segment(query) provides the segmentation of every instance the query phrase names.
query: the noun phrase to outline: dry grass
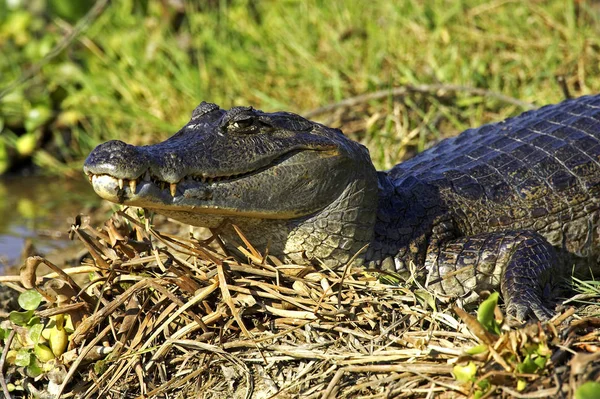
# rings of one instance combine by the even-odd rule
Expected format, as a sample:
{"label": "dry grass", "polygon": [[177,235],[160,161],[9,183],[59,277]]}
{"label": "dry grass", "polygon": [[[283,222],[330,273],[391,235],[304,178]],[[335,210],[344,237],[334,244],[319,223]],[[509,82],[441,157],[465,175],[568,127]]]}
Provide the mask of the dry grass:
{"label": "dry grass", "polygon": [[[56,364],[52,383],[48,383],[49,374],[31,384],[39,390],[61,391],[64,398],[225,398],[310,398],[469,397],[476,392],[477,384],[458,382],[452,375],[453,366],[471,361],[478,367],[477,378],[492,385],[486,397],[571,397],[579,383],[600,377],[600,318],[579,318],[571,308],[547,325],[532,324],[491,337],[486,352],[467,356],[464,350],[478,345],[481,332],[472,317],[458,318],[448,304],[436,303],[437,311],[431,308],[434,298],[422,294],[417,286],[402,288],[391,283],[395,278],[357,268],[334,270],[317,267],[290,267],[269,256],[263,257],[251,245],[245,248],[250,263],[240,263],[220,254],[215,237],[202,241],[161,233],[125,212],[118,212],[99,230],[81,223],[71,229],[90,252],[80,266],[66,270],[68,275],[87,274],[92,282],[53,275],[82,294],[37,311],[42,316],[64,312],[79,322],[69,337],[69,348]],[[517,373],[525,348],[541,344],[549,346],[551,361],[536,374]],[[14,379],[15,369],[9,367],[3,378]],[[518,380],[526,381],[525,391],[517,392]],[[42,258],[30,258],[30,263],[46,263]],[[33,268],[22,270],[22,279],[32,272]]]}

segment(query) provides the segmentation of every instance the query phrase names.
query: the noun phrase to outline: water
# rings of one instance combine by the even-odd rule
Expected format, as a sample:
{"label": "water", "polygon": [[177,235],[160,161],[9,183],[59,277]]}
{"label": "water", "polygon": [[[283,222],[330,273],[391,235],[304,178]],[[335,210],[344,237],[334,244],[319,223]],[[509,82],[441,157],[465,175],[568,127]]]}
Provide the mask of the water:
{"label": "water", "polygon": [[34,246],[36,254],[47,254],[57,250],[66,248],[74,244],[68,238],[68,231],[77,214],[84,212],[100,202],[88,183],[84,181],[67,180],[54,177],[13,177],[0,179],[0,273],[8,267],[16,265],[20,260],[21,254],[28,241]]}

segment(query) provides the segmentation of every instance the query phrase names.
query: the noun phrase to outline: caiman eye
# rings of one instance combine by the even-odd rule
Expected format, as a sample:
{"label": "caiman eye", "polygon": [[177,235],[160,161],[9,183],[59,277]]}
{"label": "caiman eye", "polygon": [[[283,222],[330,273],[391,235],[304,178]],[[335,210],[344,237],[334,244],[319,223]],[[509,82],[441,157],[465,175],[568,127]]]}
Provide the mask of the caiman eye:
{"label": "caiman eye", "polygon": [[254,118],[250,117],[248,117],[248,118],[231,121],[228,127],[231,129],[236,130],[245,130],[250,128],[253,127],[254,123]]}
{"label": "caiman eye", "polygon": [[250,134],[267,133],[271,131],[272,129],[271,125],[262,121],[259,115],[261,111],[256,111],[250,107],[234,107],[224,115],[219,125],[221,131],[234,134]]}

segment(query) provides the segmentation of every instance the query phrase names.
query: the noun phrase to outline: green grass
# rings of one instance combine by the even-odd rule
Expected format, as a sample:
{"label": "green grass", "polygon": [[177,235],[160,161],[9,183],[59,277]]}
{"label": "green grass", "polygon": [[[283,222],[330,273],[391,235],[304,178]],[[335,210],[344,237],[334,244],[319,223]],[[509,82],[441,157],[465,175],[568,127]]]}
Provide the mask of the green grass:
{"label": "green grass", "polygon": [[[456,84],[487,89],[539,105],[560,101],[564,97],[555,76],[563,75],[573,95],[599,92],[600,29],[597,5],[583,1],[413,1],[242,1],[187,2],[181,15],[161,2],[126,1],[112,2],[85,32],[66,51],[42,67],[41,72],[0,102],[0,117],[5,129],[2,136],[10,149],[16,138],[30,132],[24,128],[31,109],[41,106],[52,110],[52,117],[37,129],[40,143],[33,157],[47,169],[67,172],[56,159],[67,162],[69,168],[78,168],[86,154],[101,141],[116,138],[139,144],[151,143],[169,136],[187,121],[193,108],[203,99],[227,107],[249,104],[266,111],[285,110],[300,113],[356,95],[398,86],[434,83]],[[326,114],[320,118],[346,130],[350,136],[367,144],[378,167],[389,167],[403,158],[426,147],[431,142],[473,126],[519,113],[522,109],[496,100],[462,93],[455,96],[412,95],[400,101],[374,101],[331,118]],[[0,90],[19,76],[24,67],[36,64],[72,25],[53,13],[48,23],[27,8],[7,10],[5,3],[0,8],[0,41],[5,41],[0,56]],[[42,12],[46,2],[38,1]]]}

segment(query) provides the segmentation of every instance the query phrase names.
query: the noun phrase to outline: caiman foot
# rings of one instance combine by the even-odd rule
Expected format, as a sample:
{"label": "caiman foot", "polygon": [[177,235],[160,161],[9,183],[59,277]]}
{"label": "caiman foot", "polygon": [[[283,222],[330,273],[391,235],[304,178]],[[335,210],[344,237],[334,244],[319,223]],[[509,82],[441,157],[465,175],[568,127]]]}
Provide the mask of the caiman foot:
{"label": "caiman foot", "polygon": [[500,288],[506,307],[507,313],[521,321],[533,319],[546,320],[552,317],[557,284],[560,280],[560,265],[554,248],[540,235],[531,231],[508,231],[505,232],[488,233],[458,238],[429,249],[425,265],[428,271],[427,286],[439,293],[453,297],[472,297],[472,292],[491,291]]}
{"label": "caiman foot", "polygon": [[555,249],[541,236],[536,233],[527,231],[520,233],[506,265],[501,283],[501,290],[506,306],[507,313],[522,321],[530,319],[534,317],[542,321],[548,320],[556,313],[552,310],[556,304],[556,299],[555,295],[560,282],[559,263]]}

